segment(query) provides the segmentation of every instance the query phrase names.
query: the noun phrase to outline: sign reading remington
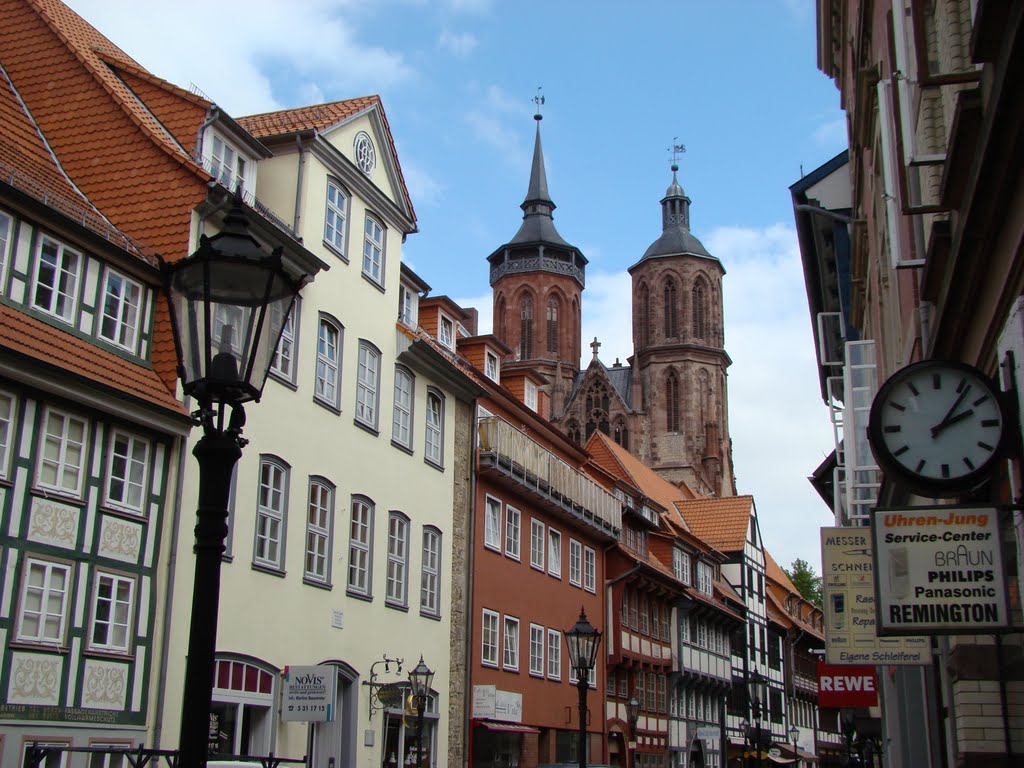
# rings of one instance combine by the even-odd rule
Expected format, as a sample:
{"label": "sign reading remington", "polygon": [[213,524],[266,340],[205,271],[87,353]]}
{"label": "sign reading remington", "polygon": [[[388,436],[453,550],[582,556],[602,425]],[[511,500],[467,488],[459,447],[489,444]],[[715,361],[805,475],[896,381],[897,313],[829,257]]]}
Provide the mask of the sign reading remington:
{"label": "sign reading remington", "polygon": [[997,510],[990,507],[963,507],[876,509],[872,526],[877,566],[875,571],[879,633],[893,635],[930,634],[973,634],[983,630],[1006,627],[1008,618]]}

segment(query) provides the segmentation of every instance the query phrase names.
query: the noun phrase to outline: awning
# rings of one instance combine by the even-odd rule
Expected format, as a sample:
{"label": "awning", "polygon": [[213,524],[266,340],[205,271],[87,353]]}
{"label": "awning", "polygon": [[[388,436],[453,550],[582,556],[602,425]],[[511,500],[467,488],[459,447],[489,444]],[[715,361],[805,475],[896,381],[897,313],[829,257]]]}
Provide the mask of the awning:
{"label": "awning", "polygon": [[531,726],[519,724],[511,723],[476,720],[476,724],[481,726],[490,731],[503,732],[528,733],[540,733],[539,729]]}

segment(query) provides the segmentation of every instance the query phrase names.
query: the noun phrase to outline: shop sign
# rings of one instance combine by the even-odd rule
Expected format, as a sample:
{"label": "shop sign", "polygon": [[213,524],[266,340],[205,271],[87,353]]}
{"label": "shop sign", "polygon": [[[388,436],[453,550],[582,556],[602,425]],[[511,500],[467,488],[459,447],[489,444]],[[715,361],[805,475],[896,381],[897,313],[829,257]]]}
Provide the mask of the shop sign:
{"label": "shop sign", "polygon": [[299,721],[322,722],[333,720],[336,676],[334,667],[325,665],[319,666],[285,666],[283,679],[281,717],[281,721]]}
{"label": "shop sign", "polygon": [[972,634],[1008,626],[1008,614],[997,509],[990,507],[941,506],[875,510],[872,526],[877,566],[875,578],[878,601],[878,629],[880,633],[892,635]]}
{"label": "shop sign", "polygon": [[817,665],[818,683],[818,706],[825,708],[862,707],[878,706],[876,666],[834,665],[819,661]]}

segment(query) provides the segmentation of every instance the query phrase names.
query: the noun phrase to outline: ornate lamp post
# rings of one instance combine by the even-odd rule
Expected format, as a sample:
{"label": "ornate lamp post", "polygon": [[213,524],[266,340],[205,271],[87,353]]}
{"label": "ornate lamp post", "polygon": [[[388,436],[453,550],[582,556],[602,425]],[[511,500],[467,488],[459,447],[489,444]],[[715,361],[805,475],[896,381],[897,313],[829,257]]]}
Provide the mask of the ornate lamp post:
{"label": "ornate lamp post", "polygon": [[[762,700],[761,689],[764,684],[763,678],[755,672],[753,678],[747,682],[748,695],[753,725],[745,719],[741,721],[740,726],[743,731],[745,742],[756,749],[758,768],[763,768],[762,725],[761,721],[762,711]],[[749,747],[745,764],[749,766]]]}
{"label": "ornate lamp post", "polygon": [[587,619],[583,608],[576,624],[564,632],[572,667],[575,671],[577,678],[576,684],[579,692],[579,731],[578,740],[579,768],[586,768],[587,759],[586,752],[586,726],[587,704],[586,700],[590,674],[595,667],[601,632],[592,626]]}
{"label": "ornate lamp post", "polygon": [[788,734],[793,745],[794,758],[798,760],[797,753],[797,743],[800,733],[799,729],[793,724],[788,731]]}
{"label": "ornate lamp post", "polygon": [[409,678],[416,704],[417,719],[416,723],[417,739],[417,765],[422,768],[423,764],[422,744],[424,717],[431,688],[434,672],[427,667],[422,656],[417,665],[409,674]]}
{"label": "ornate lamp post", "polygon": [[[220,569],[227,529],[227,509],[233,468],[246,441],[240,436],[245,419],[242,403],[259,399],[284,325],[306,276],[285,268],[280,247],[268,255],[248,232],[244,206],[238,197],[224,220],[222,231],[212,237],[201,236],[199,249],[184,259],[164,267],[164,282],[168,297],[178,362],[178,373],[185,394],[195,398],[199,408],[192,414],[204,432],[193,451],[199,465],[199,487],[195,544],[195,576],[182,711],[178,765],[184,768],[203,768],[207,763],[219,600]],[[225,410],[231,411],[225,425]]]}
{"label": "ornate lamp post", "polygon": [[630,740],[628,745],[629,759],[629,768],[633,768],[635,760],[636,729],[639,716],[640,704],[639,700],[634,695],[627,701],[627,717],[630,730]]}

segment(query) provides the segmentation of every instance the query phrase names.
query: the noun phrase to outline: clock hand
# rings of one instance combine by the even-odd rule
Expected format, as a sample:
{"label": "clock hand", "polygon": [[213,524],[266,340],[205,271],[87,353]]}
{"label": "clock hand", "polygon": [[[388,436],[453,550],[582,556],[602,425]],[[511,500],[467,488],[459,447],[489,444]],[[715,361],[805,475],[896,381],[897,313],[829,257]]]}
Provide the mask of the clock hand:
{"label": "clock hand", "polygon": [[[944,424],[949,421],[954,413],[966,396],[971,388],[971,385],[967,384],[961,390],[958,396],[937,427],[940,427]],[[961,382],[963,386],[963,380]]]}
{"label": "clock hand", "polygon": [[939,424],[931,428],[931,433],[933,438],[937,437],[940,433],[950,426],[951,426],[974,414],[973,408],[966,411],[962,412],[951,418],[946,418]]}

